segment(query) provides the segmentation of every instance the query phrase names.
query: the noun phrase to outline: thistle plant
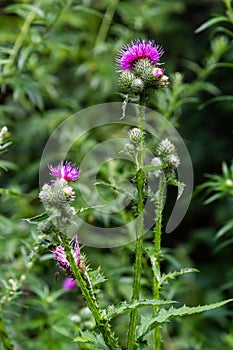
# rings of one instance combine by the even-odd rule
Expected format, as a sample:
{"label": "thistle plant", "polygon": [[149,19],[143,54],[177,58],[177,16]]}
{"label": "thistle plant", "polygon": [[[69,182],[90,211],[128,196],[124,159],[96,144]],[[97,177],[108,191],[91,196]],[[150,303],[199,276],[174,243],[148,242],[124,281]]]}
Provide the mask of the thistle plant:
{"label": "thistle plant", "polygon": [[[49,183],[45,183],[40,192],[39,197],[47,212],[29,220],[38,224],[38,228],[49,240],[52,247],[50,251],[58,265],[59,269],[55,276],[59,277],[62,273],[66,278],[64,284],[65,290],[78,286],[95,321],[94,329],[88,332],[81,332],[74,337],[74,341],[84,344],[83,350],[91,348],[116,350],[124,349],[122,339],[118,339],[112,324],[112,319],[125,313],[130,313],[126,349],[131,350],[147,348],[158,350],[162,349],[162,326],[174,318],[190,315],[220,307],[231,300],[227,300],[208,305],[192,307],[184,306],[176,308],[172,306],[176,301],[164,298],[164,285],[173,279],[183,274],[197,271],[189,267],[166,274],[161,270],[161,260],[165,259],[161,245],[161,240],[163,232],[163,212],[166,196],[166,189],[169,185],[177,187],[178,199],[182,196],[185,184],[180,181],[178,175],[178,169],[182,162],[176,144],[168,138],[163,138],[155,143],[151,160],[149,166],[146,162],[147,153],[145,125],[146,121],[145,105],[151,93],[167,87],[169,80],[160,61],[164,50],[153,41],[137,40],[123,47],[116,59],[119,82],[122,92],[123,102],[122,117],[127,117],[127,102],[134,102],[137,110],[137,123],[127,134],[127,140],[124,150],[132,159],[135,165],[132,177],[136,194],[133,198],[132,208],[136,217],[135,261],[134,266],[132,293],[119,304],[102,307],[97,292],[96,286],[100,287],[105,280],[100,268],[93,271],[84,252],[85,247],[80,247],[78,228],[76,228],[76,217],[86,209],[74,206],[76,194],[73,184],[77,182],[82,175],[82,171],[76,165],[66,161],[61,161],[57,166],[47,165],[53,179]],[[150,243],[150,247],[146,249],[144,245],[146,208],[145,201],[149,198],[154,204],[153,239]],[[141,283],[143,272],[142,262],[144,254],[149,255],[152,279],[150,282],[152,289],[150,298],[141,298],[143,289]],[[140,317],[139,308],[150,307],[152,312],[144,317]],[[157,184],[157,188],[151,188],[147,185],[149,177]],[[119,188],[113,187],[116,192]]]}

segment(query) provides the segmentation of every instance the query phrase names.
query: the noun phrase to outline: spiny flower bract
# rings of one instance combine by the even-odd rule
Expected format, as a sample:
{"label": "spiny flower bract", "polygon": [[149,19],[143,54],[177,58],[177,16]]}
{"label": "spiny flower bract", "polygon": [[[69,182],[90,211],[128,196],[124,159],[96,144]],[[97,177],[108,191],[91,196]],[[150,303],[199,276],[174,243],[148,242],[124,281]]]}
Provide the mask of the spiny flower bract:
{"label": "spiny flower bract", "polygon": [[80,173],[78,170],[78,169],[75,164],[70,164],[72,163],[67,161],[65,162],[60,162],[60,163],[57,167],[53,167],[50,163],[48,166],[49,170],[51,171],[51,175],[65,180],[74,182],[78,180]]}
{"label": "spiny flower bract", "polygon": [[145,40],[140,41],[138,38],[137,40],[133,41],[132,41],[130,45],[126,45],[119,51],[119,55],[116,59],[117,64],[119,68],[119,72],[127,71],[128,70],[132,70],[135,62],[140,59],[145,58],[149,59],[151,61],[152,65],[156,66],[158,63],[160,58],[164,52],[164,50],[159,46],[155,44],[154,40],[147,41]]}

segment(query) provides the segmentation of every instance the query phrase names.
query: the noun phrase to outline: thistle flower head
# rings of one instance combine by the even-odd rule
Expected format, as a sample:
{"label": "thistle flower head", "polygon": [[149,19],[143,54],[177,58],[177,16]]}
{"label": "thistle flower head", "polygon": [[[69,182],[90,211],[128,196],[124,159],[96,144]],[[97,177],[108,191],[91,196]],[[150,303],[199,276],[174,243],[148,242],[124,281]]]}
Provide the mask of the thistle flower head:
{"label": "thistle flower head", "polygon": [[64,180],[74,182],[78,180],[80,173],[75,165],[76,164],[71,164],[71,163],[67,161],[65,162],[60,162],[60,163],[57,167],[53,167],[50,163],[48,166],[51,172],[51,175]]}
{"label": "thistle flower head", "polygon": [[130,45],[126,45],[121,49],[117,58],[116,59],[117,64],[119,68],[119,72],[127,71],[128,70],[132,70],[135,62],[141,59],[149,59],[152,65],[154,65],[158,64],[160,58],[164,52],[164,51],[160,46],[156,45],[154,41],[153,40],[149,41],[143,40],[141,41],[138,39],[134,41],[132,41]]}

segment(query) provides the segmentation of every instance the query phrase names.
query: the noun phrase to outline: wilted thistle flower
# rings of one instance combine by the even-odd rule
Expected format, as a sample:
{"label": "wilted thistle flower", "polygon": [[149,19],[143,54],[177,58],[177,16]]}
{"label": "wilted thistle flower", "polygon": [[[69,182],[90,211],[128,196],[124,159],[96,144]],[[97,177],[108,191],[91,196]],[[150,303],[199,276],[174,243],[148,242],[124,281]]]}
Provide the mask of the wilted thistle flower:
{"label": "wilted thistle flower", "polygon": [[74,163],[71,166],[71,162],[66,161],[65,160],[64,165],[62,161],[57,167],[53,167],[51,164],[49,165],[48,166],[51,172],[51,175],[64,180],[74,182],[78,180],[80,173]]}
{"label": "wilted thistle flower", "polygon": [[[74,276],[71,269],[70,263],[68,262],[64,247],[60,246],[57,246],[55,250],[52,251],[54,258],[58,263],[61,268],[60,272],[64,271],[69,276],[73,278],[74,278]],[[72,240],[71,239],[70,245],[73,249],[71,251],[75,262],[77,266],[81,271],[83,270],[83,266],[81,261],[80,250],[78,239],[76,234]]]}
{"label": "wilted thistle flower", "polygon": [[77,283],[76,285],[76,280],[70,277],[67,277],[63,282],[62,287],[63,285],[63,289],[68,291],[74,288],[75,286],[76,288]]}
{"label": "wilted thistle flower", "polygon": [[149,41],[144,40],[140,41],[139,39],[136,40],[131,42],[131,45],[126,45],[121,49],[117,58],[116,59],[119,69],[118,71],[121,72],[128,70],[132,70],[136,61],[143,58],[144,60],[145,58],[149,59],[152,65],[156,66],[159,61],[160,58],[164,52],[164,51],[160,46],[156,45],[154,41],[153,40]]}

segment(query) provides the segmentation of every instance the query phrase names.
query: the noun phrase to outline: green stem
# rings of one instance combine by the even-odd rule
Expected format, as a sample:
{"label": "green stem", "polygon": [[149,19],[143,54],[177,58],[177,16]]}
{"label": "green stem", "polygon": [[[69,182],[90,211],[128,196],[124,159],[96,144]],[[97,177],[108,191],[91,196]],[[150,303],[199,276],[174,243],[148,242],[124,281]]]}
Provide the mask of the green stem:
{"label": "green stem", "polygon": [[84,297],[87,303],[88,307],[92,313],[95,319],[97,327],[102,334],[106,344],[110,350],[122,350],[118,343],[118,340],[115,335],[111,329],[109,322],[102,311],[99,307],[98,303],[94,295],[90,278],[87,271],[81,272],[75,262],[70,246],[63,241],[65,247],[65,251],[73,273]]}
{"label": "green stem", "polygon": [[33,21],[35,17],[35,12],[30,12],[27,17],[16,40],[10,56],[9,57],[8,61],[4,67],[3,71],[3,75],[7,75],[9,72],[12,65],[13,65],[16,58],[26,36]]}
{"label": "green stem", "polygon": [[[141,150],[139,151],[138,158],[138,162],[136,176],[138,197],[137,208],[137,215],[138,213],[136,232],[137,237],[136,244],[134,272],[133,291],[132,300],[138,300],[140,296],[141,283],[142,267],[143,240],[144,226],[144,191],[145,175],[142,169],[144,165],[144,140],[145,109],[143,105],[139,105],[139,127],[142,132]],[[128,338],[127,350],[133,350],[135,347],[135,337],[136,327],[138,319],[138,312],[136,309],[131,312],[130,317],[129,329]]]}
{"label": "green stem", "polygon": [[[154,258],[152,261],[152,266],[154,275],[153,280],[153,296],[155,300],[160,300],[160,292],[161,270],[160,266],[161,252],[161,241],[162,227],[162,223],[163,215],[162,217],[164,202],[164,193],[166,182],[164,176],[160,176],[159,185],[158,191],[156,195],[156,213],[154,233]],[[161,334],[161,327],[157,326],[154,330],[154,340],[155,350],[161,350],[161,341],[162,343]],[[158,307],[154,307],[154,313],[158,312]]]}
{"label": "green stem", "polygon": [[2,341],[3,347],[4,350],[13,350],[13,346],[8,335],[6,330],[5,327],[3,319],[1,304],[0,307],[0,340]]}
{"label": "green stem", "polygon": [[119,0],[111,0],[109,3],[99,30],[95,43],[95,47],[105,42],[112,20],[113,17]]}

